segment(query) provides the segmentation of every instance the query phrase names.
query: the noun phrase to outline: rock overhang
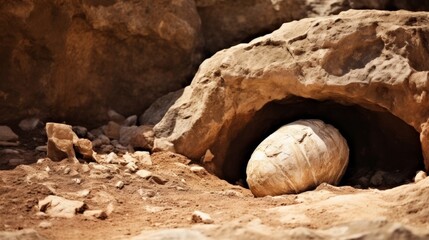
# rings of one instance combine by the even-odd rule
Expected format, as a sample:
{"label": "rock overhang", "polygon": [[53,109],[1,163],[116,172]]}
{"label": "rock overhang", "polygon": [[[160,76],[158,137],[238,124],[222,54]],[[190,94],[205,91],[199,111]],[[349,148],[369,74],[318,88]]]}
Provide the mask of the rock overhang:
{"label": "rock overhang", "polygon": [[202,64],[191,84],[155,127],[155,148],[175,151],[196,160],[201,159],[209,148],[215,158],[205,165],[221,177],[226,151],[232,140],[251,120],[254,115],[268,103],[293,97],[299,97],[321,101],[332,101],[346,105],[358,105],[371,110],[387,112],[397,117],[420,133],[420,140],[426,168],[429,168],[429,122],[429,102],[427,94],[429,87],[429,13],[400,11],[393,12],[349,10],[336,16],[312,18],[286,23],[279,29],[270,34],[256,39],[247,44],[241,44],[219,52]]}

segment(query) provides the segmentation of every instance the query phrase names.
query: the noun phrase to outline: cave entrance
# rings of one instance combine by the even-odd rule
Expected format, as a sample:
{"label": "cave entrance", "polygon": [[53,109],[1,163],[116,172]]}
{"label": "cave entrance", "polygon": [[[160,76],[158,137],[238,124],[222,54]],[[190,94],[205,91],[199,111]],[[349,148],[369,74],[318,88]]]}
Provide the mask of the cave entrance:
{"label": "cave entrance", "polygon": [[301,119],[319,119],[336,127],[347,141],[350,151],[348,168],[339,185],[348,185],[360,188],[366,188],[370,187],[382,189],[394,187],[411,181],[418,170],[424,169],[424,164],[418,131],[394,115],[386,111],[369,110],[358,105],[345,105],[331,101],[319,101],[302,98],[294,97],[286,100],[271,102],[267,104],[253,116],[251,120],[232,141],[227,150],[226,157],[222,170],[225,179],[230,182],[235,182],[246,179],[246,167],[252,153],[260,142],[283,125]]}

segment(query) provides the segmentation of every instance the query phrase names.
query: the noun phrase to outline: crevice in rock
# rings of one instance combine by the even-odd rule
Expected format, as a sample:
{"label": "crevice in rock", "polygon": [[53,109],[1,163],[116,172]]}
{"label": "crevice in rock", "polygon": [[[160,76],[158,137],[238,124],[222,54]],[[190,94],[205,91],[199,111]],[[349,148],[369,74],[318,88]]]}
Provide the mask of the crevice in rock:
{"label": "crevice in rock", "polygon": [[357,105],[345,105],[332,101],[319,101],[297,97],[293,97],[282,101],[270,102],[254,115],[251,120],[236,136],[230,143],[225,155],[226,158],[222,167],[222,175],[227,181],[234,182],[246,179],[246,167],[252,153],[260,142],[283,125],[299,119],[319,119],[336,127],[347,140],[350,151],[348,167],[340,185],[349,185],[362,188],[374,187],[383,189],[397,186],[411,181],[417,171],[424,168],[421,146],[419,139],[419,134],[415,129],[387,111],[380,111],[370,110]]}

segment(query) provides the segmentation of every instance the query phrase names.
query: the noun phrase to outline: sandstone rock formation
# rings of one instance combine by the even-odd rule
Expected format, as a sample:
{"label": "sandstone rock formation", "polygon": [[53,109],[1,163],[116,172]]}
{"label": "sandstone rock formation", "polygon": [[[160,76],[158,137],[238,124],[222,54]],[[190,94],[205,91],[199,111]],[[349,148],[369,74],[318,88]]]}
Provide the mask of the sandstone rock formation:
{"label": "sandstone rock formation", "polygon": [[348,163],[349,153],[349,149],[346,141],[336,128],[319,120],[311,119],[309,120],[301,120],[290,123],[281,127],[261,142],[252,154],[246,167],[247,182],[251,191],[255,196],[260,197],[269,195],[272,196],[294,193],[299,193],[316,187],[322,183],[337,185],[345,172]]}
{"label": "sandstone rock formation", "polygon": [[248,41],[255,37],[271,32],[280,27],[283,23],[310,17],[333,15],[345,10],[354,9],[366,9],[393,10],[397,9],[416,10],[429,10],[429,3],[425,1],[380,0],[331,0],[327,1],[313,0],[240,0],[236,1],[220,0],[196,0],[196,2],[201,19],[206,51],[212,54],[219,50],[233,46],[244,41]]}
{"label": "sandstone rock formation", "polygon": [[[155,149],[170,149],[196,160],[200,159],[209,148],[215,157],[206,165],[219,175],[225,177],[229,171],[238,171],[237,166],[228,165],[247,150],[253,151],[254,147],[272,131],[272,127],[280,126],[297,118],[310,117],[322,119],[338,128],[346,139],[351,142],[352,157],[356,160],[374,158],[371,164],[380,158],[390,162],[378,162],[379,166],[402,168],[401,164],[420,166],[424,152],[426,168],[429,168],[428,130],[429,108],[428,92],[429,88],[429,14],[424,12],[414,13],[410,12],[362,11],[349,10],[336,16],[312,18],[284,24],[279,30],[265,36],[220,52],[204,62],[190,85],[155,127]],[[421,143],[417,133],[421,133]],[[374,152],[370,157],[367,152]]]}
{"label": "sandstone rock formation", "polygon": [[146,108],[157,98],[188,83],[201,59],[200,52],[202,41],[200,31],[200,20],[193,0],[173,0],[129,1],[119,0],[99,1],[95,0],[73,1],[50,0],[8,1],[1,0],[0,5],[0,91],[0,108],[1,122],[21,120],[25,116],[39,116],[95,125],[107,119],[106,110],[110,108],[118,110],[125,114],[142,112]]}

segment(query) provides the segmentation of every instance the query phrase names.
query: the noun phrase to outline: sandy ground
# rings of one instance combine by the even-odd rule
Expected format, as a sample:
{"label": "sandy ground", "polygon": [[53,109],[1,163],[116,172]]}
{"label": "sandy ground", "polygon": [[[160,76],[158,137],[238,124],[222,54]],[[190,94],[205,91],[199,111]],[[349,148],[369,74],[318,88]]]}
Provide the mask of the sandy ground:
{"label": "sandy ground", "polygon": [[[73,163],[66,160],[55,162],[46,159],[37,163],[24,164],[8,169],[4,163],[14,155],[3,150],[0,160],[4,162],[0,174],[0,232],[12,232],[24,229],[34,229],[42,238],[51,239],[139,239],[180,239],[199,239],[201,235],[191,236],[196,232],[208,238],[217,239],[261,239],[272,238],[323,239],[338,238],[349,239],[359,236],[366,236],[369,240],[379,233],[381,239],[402,237],[420,239],[429,238],[429,178],[388,190],[368,189],[364,190],[346,186],[338,187],[323,184],[315,190],[296,195],[255,198],[248,189],[236,185],[232,185],[203,170],[197,171],[191,167],[197,166],[183,156],[168,152],[156,153],[152,155],[152,165],[138,166],[151,172],[153,177],[146,179],[128,171],[126,166],[119,164]],[[81,212],[70,218],[53,218],[39,212],[38,202],[49,195],[57,195],[67,199],[83,201],[89,210],[104,210],[109,216],[103,220],[84,216]],[[193,223],[191,219],[195,209],[209,214],[215,223],[209,224]],[[21,149],[19,155],[31,160],[43,159],[44,154]],[[115,186],[120,180],[125,184],[121,190]],[[17,239],[6,237],[0,233],[0,239]],[[344,224],[348,230],[337,229]],[[156,237],[150,234],[160,234],[165,237]]]}

